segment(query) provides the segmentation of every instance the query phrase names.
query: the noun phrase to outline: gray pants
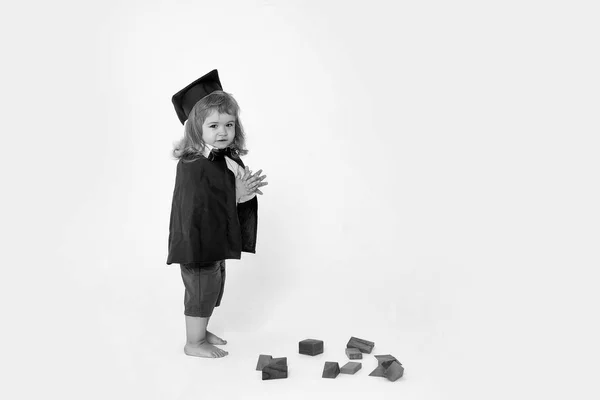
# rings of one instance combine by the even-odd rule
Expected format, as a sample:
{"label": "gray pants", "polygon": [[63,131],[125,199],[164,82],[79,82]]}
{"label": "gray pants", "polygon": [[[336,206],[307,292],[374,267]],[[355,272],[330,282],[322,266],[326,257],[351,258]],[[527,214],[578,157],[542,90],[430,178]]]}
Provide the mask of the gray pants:
{"label": "gray pants", "polygon": [[225,279],[225,260],[212,262],[200,263],[180,264],[183,282],[185,287],[184,304],[185,308],[184,313],[186,316],[199,317],[209,317],[212,315],[214,308],[219,306],[223,295]]}

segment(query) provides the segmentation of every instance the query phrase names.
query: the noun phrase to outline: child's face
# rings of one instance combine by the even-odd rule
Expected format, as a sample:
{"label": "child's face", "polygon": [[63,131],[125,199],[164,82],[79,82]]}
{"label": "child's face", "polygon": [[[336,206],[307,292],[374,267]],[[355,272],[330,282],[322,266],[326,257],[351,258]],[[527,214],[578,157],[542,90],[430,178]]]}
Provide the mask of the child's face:
{"label": "child's face", "polygon": [[226,148],[233,142],[235,135],[235,117],[228,114],[220,114],[215,110],[207,117],[202,126],[202,138],[204,142],[218,148]]}

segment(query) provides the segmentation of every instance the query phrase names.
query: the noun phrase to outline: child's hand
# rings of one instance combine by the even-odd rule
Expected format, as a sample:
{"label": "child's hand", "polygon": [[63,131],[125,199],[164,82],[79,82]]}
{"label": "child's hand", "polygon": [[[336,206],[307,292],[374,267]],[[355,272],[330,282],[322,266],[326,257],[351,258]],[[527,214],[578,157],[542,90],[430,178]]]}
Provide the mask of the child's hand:
{"label": "child's hand", "polygon": [[268,184],[269,183],[263,181],[266,177],[266,175],[260,176],[262,169],[253,174],[249,167],[245,167],[243,175],[236,177],[236,190],[238,198],[240,198],[254,194],[254,193],[263,194],[259,188]]}

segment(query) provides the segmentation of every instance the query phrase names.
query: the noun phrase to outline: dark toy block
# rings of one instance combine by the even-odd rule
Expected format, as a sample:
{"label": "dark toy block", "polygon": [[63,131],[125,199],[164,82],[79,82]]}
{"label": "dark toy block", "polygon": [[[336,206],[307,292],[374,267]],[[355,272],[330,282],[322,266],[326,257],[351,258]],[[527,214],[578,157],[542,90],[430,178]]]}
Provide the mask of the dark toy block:
{"label": "dark toy block", "polygon": [[262,369],[262,380],[284,379],[288,377],[288,367],[285,358],[281,358],[279,359],[275,359],[272,361]]}
{"label": "dark toy block", "polygon": [[374,342],[366,341],[368,340],[360,339],[355,337],[351,337],[351,338],[347,344],[347,348],[355,348],[359,349],[362,353],[365,353],[370,354],[373,349],[374,345]]}
{"label": "dark toy block", "polygon": [[393,361],[387,369],[385,370],[384,375],[387,379],[393,382],[403,376],[404,369],[401,365],[401,364],[396,361]]}
{"label": "dark toy block", "polygon": [[357,362],[349,362],[342,367],[341,366],[340,373],[347,374],[354,374],[361,369],[362,365],[361,363]]}
{"label": "dark toy block", "polygon": [[287,357],[281,357],[279,358],[273,358],[271,362],[269,364],[274,363],[278,365],[282,365],[287,366]]}
{"label": "dark toy block", "polygon": [[257,362],[256,370],[258,371],[262,371],[265,366],[269,364],[272,360],[272,356],[270,355],[259,355],[258,364]]}
{"label": "dark toy block", "polygon": [[359,349],[353,348],[346,348],[345,351],[349,359],[362,359],[362,353]]}
{"label": "dark toy block", "polygon": [[387,354],[389,355],[375,355],[375,358],[377,358],[379,366],[383,366],[386,370],[390,365],[391,363],[395,361],[399,363],[401,366],[401,364],[394,356]]}
{"label": "dark toy block", "polygon": [[322,378],[335,378],[339,375],[340,371],[339,364],[336,362],[325,362],[323,371]]}
{"label": "dark toy block", "polygon": [[313,356],[323,353],[324,347],[324,342],[321,340],[311,339],[307,339],[299,342],[299,353],[301,354]]}
{"label": "dark toy block", "polygon": [[369,376],[380,377],[384,377],[385,369],[383,366],[379,366],[369,374]]}

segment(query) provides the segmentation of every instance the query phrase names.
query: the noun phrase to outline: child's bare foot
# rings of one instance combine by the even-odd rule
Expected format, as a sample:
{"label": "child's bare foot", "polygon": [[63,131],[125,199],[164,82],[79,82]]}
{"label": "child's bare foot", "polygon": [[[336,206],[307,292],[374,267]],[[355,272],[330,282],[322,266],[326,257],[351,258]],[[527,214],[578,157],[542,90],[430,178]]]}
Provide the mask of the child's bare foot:
{"label": "child's bare foot", "polygon": [[208,331],[206,331],[206,339],[208,343],[215,345],[223,345],[227,344],[227,341],[223,339],[220,338],[212,333]]}
{"label": "child's bare foot", "polygon": [[228,352],[218,348],[208,342],[204,341],[197,345],[185,344],[184,351],[186,355],[199,357],[212,358],[220,358],[228,355]]}

